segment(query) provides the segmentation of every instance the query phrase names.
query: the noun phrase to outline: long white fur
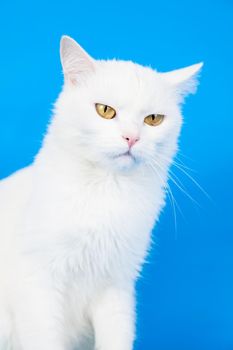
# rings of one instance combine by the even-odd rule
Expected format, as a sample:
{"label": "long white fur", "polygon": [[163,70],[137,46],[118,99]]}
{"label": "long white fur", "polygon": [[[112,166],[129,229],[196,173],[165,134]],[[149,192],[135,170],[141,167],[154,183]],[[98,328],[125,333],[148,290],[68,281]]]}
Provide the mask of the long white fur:
{"label": "long white fur", "polygon": [[[135,333],[135,303],[134,286],[149,248],[151,231],[164,204],[167,171],[177,150],[177,142],[182,122],[180,104],[184,96],[192,90],[201,64],[167,73],[159,73],[151,69],[129,62],[113,60],[109,61],[98,61],[93,59],[71,38],[63,37],[61,43],[61,58],[65,79],[64,87],[55,105],[54,114],[41,148],[32,165],[15,173],[0,183],[0,350],[69,350],[73,349],[88,350],[132,350]],[[113,106],[117,112],[116,118],[109,120],[103,119],[96,113],[95,102]],[[144,117],[153,113],[165,114],[164,122],[155,128],[143,123]],[[134,158],[121,155],[128,150],[127,142],[121,136],[136,136],[141,138],[132,148]]]}

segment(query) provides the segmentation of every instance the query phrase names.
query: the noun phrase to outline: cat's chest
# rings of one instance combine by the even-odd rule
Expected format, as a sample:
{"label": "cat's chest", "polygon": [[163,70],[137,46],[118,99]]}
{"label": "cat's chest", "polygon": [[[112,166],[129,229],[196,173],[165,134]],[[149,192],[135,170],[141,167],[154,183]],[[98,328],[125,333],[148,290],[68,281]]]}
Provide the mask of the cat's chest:
{"label": "cat's chest", "polygon": [[66,242],[70,257],[73,256],[75,266],[80,266],[80,270],[84,269],[84,274],[86,277],[87,269],[90,273],[103,274],[116,274],[130,271],[134,273],[142,261],[149,243],[149,236],[155,220],[157,211],[155,194],[148,190],[147,193],[145,187],[129,185],[128,187],[124,187],[119,184],[109,184],[105,186],[97,186],[83,189],[76,198],[73,203],[73,208],[71,216],[72,225],[67,233]]}
{"label": "cat's chest", "polygon": [[[160,188],[150,188],[147,182],[142,183],[110,181],[106,182],[92,182],[81,184],[72,188],[71,186],[60,192],[54,190],[52,194],[48,191],[46,200],[43,199],[43,204],[36,212],[41,214],[36,221],[37,227],[41,226],[44,234],[38,233],[39,240],[45,236],[47,246],[49,245],[48,252],[52,251],[51,261],[53,261],[53,270],[70,271],[79,276],[90,276],[91,281],[96,276],[116,275],[124,273],[134,275],[143,260],[149,242],[149,235],[152,228],[162,202],[162,192]],[[42,241],[42,250],[45,245]]]}
{"label": "cat's chest", "polygon": [[131,226],[139,225],[140,228],[142,222],[149,221],[155,216],[157,204],[161,201],[161,194],[159,190],[151,189],[147,183],[124,183],[124,184],[112,181],[105,183],[96,183],[80,186],[67,205],[67,217],[70,214],[72,222],[78,227],[86,229],[95,230],[102,227],[102,229],[117,230],[130,229]]}

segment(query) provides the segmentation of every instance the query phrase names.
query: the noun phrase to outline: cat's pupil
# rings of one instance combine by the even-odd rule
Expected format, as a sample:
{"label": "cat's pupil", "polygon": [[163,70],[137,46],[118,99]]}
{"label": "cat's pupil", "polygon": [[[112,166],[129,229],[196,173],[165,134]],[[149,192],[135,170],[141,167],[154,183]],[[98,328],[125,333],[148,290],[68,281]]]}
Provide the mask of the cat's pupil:
{"label": "cat's pupil", "polygon": [[152,119],[154,122],[155,116],[155,115],[152,115]]}
{"label": "cat's pupil", "polygon": [[108,108],[108,106],[106,104],[104,108],[104,112],[105,114]]}

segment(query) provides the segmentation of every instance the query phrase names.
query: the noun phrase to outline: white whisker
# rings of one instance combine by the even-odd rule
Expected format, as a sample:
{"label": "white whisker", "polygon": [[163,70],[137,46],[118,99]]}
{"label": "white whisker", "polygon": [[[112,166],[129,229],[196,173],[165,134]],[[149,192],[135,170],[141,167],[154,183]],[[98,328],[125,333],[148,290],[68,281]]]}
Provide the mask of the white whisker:
{"label": "white whisker", "polygon": [[[170,201],[171,205],[173,209],[174,221],[175,231],[177,234],[177,218],[176,209],[175,205],[180,211],[180,209],[175,199],[169,184],[168,181],[165,186],[166,193],[168,194],[168,197]],[[163,181],[158,171],[158,170],[153,163],[150,162],[148,163],[152,169],[160,179],[161,181],[162,183]],[[155,161],[156,165],[158,165],[157,162],[156,163]]]}
{"label": "white whisker", "polygon": [[[172,164],[185,175],[192,181],[205,196],[210,200],[212,200],[212,198],[210,196],[203,188],[198,182],[198,181],[193,178],[187,171],[188,170],[194,171],[192,169],[185,166],[183,166],[175,161],[174,160]],[[165,156],[164,158],[163,156],[164,160],[168,160]]]}

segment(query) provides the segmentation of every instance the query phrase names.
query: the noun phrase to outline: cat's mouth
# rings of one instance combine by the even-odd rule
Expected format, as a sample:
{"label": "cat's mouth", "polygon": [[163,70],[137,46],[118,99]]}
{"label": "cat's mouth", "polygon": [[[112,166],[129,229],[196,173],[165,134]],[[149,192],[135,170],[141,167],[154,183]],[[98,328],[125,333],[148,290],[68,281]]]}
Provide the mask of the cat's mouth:
{"label": "cat's mouth", "polygon": [[129,150],[125,152],[117,155],[113,158],[119,158],[123,157],[124,159],[124,157],[131,158],[136,161],[136,159],[132,154],[130,151],[131,150]]}

